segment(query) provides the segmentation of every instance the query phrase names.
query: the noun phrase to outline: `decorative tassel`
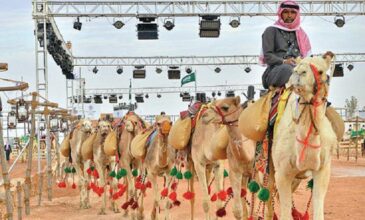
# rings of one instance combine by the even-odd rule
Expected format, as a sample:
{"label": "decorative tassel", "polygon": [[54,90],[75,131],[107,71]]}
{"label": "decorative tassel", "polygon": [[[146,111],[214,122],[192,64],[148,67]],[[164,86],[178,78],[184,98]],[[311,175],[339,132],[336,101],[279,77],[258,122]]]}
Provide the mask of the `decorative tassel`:
{"label": "decorative tassel", "polygon": [[184,174],[184,178],[188,180],[190,180],[192,177],[192,173],[190,171],[186,171]]}
{"label": "decorative tassel", "polygon": [[127,202],[123,203],[121,207],[122,209],[126,210],[129,206],[130,204],[128,200]]}
{"label": "decorative tassel", "polygon": [[99,175],[97,170],[95,168],[92,172],[92,174],[97,180],[99,177]]}
{"label": "decorative tassel", "polygon": [[223,217],[226,216],[226,212],[225,207],[223,207],[221,208],[216,211],[216,215],[219,217]]}
{"label": "decorative tassel", "polygon": [[164,188],[161,192],[161,196],[164,197],[166,197],[168,194],[168,188]]}
{"label": "decorative tassel", "polygon": [[[138,175],[138,171],[139,170],[135,169],[132,171],[132,175],[135,177],[139,176]],[[137,203],[137,205],[138,205],[138,204]]]}
{"label": "decorative tassel", "polygon": [[250,220],[254,220],[254,218],[255,217],[251,216],[247,219]]}
{"label": "decorative tassel", "polygon": [[216,193],[215,193],[211,196],[210,200],[213,202],[215,202],[217,199],[218,198]]}
{"label": "decorative tassel", "polygon": [[176,166],[175,166],[171,169],[170,174],[170,176],[176,176],[177,172],[178,172]]}
{"label": "decorative tassel", "polygon": [[220,193],[219,191],[217,195],[218,197],[221,201],[225,201],[227,197],[227,192],[225,190],[221,190]]}
{"label": "decorative tassel", "polygon": [[178,183],[177,182],[173,182],[175,183],[172,183],[171,188],[173,191],[176,191]]}
{"label": "decorative tassel", "polygon": [[109,176],[113,178],[116,177],[116,172],[114,170],[110,172],[109,175]]}
{"label": "decorative tassel", "polygon": [[247,193],[246,189],[242,188],[241,191],[241,196],[240,194],[241,198],[242,198],[246,196],[247,194]]}
{"label": "decorative tassel", "polygon": [[229,175],[228,171],[225,169],[224,170],[224,178],[228,177]]}
{"label": "decorative tassel", "polygon": [[138,208],[139,206],[137,201],[135,201],[131,206],[132,209],[134,210]]}
{"label": "decorative tassel", "polygon": [[307,210],[302,217],[302,219],[300,220],[309,220],[309,214]]}
{"label": "decorative tassel", "polygon": [[312,190],[313,188],[314,182],[312,178],[311,181],[310,179],[307,183],[307,188]]}
{"label": "decorative tassel", "polygon": [[152,188],[152,185],[150,181],[148,181],[147,183],[146,181],[145,187],[148,188]]}
{"label": "decorative tassel", "polygon": [[268,201],[269,197],[270,197],[270,193],[268,189],[266,188],[261,188],[258,194],[258,198],[262,201],[264,202]]}
{"label": "decorative tassel", "polygon": [[302,215],[297,209],[293,207],[292,210],[292,214],[293,220],[301,220],[303,216]]}
{"label": "decorative tassel", "polygon": [[76,189],[76,184],[74,182],[71,187],[73,188],[71,189]]}
{"label": "decorative tassel", "polygon": [[181,171],[178,171],[176,175],[176,178],[180,180],[183,179],[183,175]]}
{"label": "decorative tassel", "polygon": [[[273,220],[278,220],[277,214],[275,213],[274,212]],[[309,219],[308,218],[308,220],[309,220]]]}
{"label": "decorative tassel", "polygon": [[195,195],[196,194],[190,191],[188,191],[184,193],[183,196],[186,200],[190,200],[194,198]]}
{"label": "decorative tassel", "polygon": [[227,191],[227,195],[233,197],[233,191],[232,187],[228,187],[230,188],[227,188],[226,193]]}
{"label": "decorative tassel", "polygon": [[259,191],[260,187],[258,183],[255,181],[253,180],[252,179],[248,185],[248,189],[249,187],[250,192],[255,193]]}
{"label": "decorative tassel", "polygon": [[177,193],[175,192],[171,192],[169,196],[169,199],[173,201],[176,201],[177,197]]}
{"label": "decorative tassel", "polygon": [[174,206],[179,207],[181,204],[182,203],[178,200],[175,200],[173,203]]}
{"label": "decorative tassel", "polygon": [[90,167],[89,167],[86,172],[87,172],[88,175],[91,175],[92,173],[92,171]]}

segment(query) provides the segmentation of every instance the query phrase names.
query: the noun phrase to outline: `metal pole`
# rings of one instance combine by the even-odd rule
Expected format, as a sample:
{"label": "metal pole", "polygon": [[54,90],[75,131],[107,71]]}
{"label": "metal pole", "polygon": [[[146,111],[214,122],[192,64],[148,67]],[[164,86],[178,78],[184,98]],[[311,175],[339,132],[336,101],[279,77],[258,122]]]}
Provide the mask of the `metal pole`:
{"label": "metal pole", "polygon": [[355,142],[355,146],[356,152],[355,150],[356,154],[355,152],[355,159],[357,163],[358,155],[358,144],[359,128],[359,123],[358,125],[359,121],[358,116],[356,116],[356,133]]}
{"label": "metal pole", "polygon": [[52,201],[52,176],[51,157],[51,151],[50,132],[50,126],[49,111],[48,107],[45,107],[44,113],[45,117],[46,127],[46,140],[47,158],[47,183],[48,200],[51,201]]}
{"label": "metal pole", "polygon": [[195,100],[197,100],[197,74],[195,70],[194,74],[195,80]]}

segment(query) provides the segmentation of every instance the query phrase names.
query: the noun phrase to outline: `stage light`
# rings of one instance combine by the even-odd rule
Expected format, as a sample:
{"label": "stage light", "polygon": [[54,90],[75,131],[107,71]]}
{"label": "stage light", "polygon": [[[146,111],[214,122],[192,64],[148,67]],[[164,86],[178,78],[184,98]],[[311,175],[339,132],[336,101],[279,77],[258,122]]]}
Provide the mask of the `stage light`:
{"label": "stage light", "polygon": [[345,24],[345,17],[342,15],[336,15],[334,19],[334,22],[336,26],[340,28],[344,26]]}
{"label": "stage light", "polygon": [[220,20],[218,16],[210,15],[205,15],[207,16],[202,16],[202,18],[200,21],[200,27],[199,36],[202,38],[215,38],[219,37],[220,33],[220,28],[221,24]]}
{"label": "stage light", "polygon": [[185,102],[190,102],[192,97],[190,95],[188,92],[184,92],[183,94],[182,92],[182,101]]}
{"label": "stage light", "polygon": [[162,69],[160,67],[156,67],[156,70],[155,70],[157,74],[158,74],[162,73]]}
{"label": "stage light", "polygon": [[116,29],[120,29],[125,25],[122,21],[118,20],[114,22],[113,25]]}
{"label": "stage light", "polygon": [[213,91],[212,94],[213,99],[216,95],[216,92]]}
{"label": "stage light", "polygon": [[115,94],[111,94],[109,97],[109,103],[117,103],[117,95]]}
{"label": "stage light", "polygon": [[220,73],[221,72],[221,68],[219,67],[217,67],[213,70],[217,73]]}
{"label": "stage light", "polygon": [[143,94],[136,94],[135,97],[136,102],[139,103],[143,103],[144,101],[144,99]]}
{"label": "stage light", "polygon": [[239,18],[237,19],[232,18],[230,22],[229,21],[229,25],[233,28],[237,28],[240,24],[240,22]]}
{"label": "stage light", "polygon": [[353,64],[349,64],[347,67],[349,71],[352,71],[354,67]]}
{"label": "stage light", "polygon": [[121,66],[117,68],[117,74],[122,74],[123,72],[123,68]]}
{"label": "stage light", "polygon": [[82,27],[82,23],[80,21],[78,16],[77,18],[73,25],[73,28],[80,31]]}
{"label": "stage light", "polygon": [[231,90],[226,92],[226,97],[234,97],[235,95],[234,91]]}
{"label": "stage light", "polygon": [[158,25],[155,23],[150,23],[155,20],[155,18],[147,17],[143,18],[139,18],[140,21],[142,21],[142,23],[138,23],[137,26],[137,35],[139,40],[153,40],[158,39]]}
{"label": "stage light", "polygon": [[192,72],[192,68],[191,67],[187,67],[186,66],[185,71],[187,74],[191,74]]}
{"label": "stage light", "polygon": [[146,71],[144,67],[145,66],[135,66],[135,69],[133,71],[133,78],[139,79],[147,77],[146,76]]}
{"label": "stage light", "polygon": [[124,97],[121,95],[120,94],[118,98],[121,99]]}
{"label": "stage light", "polygon": [[102,104],[103,102],[102,103],[102,99],[101,95],[95,95],[94,98],[94,103],[97,104]]}
{"label": "stage light", "polygon": [[343,77],[344,75],[343,68],[343,64],[335,64],[335,68],[333,73],[333,77]]}
{"label": "stage light", "polygon": [[148,99],[149,97],[148,93],[147,95],[146,93],[145,98]]}
{"label": "stage light", "polygon": [[243,70],[247,73],[251,72],[251,68],[249,67],[247,67]]}
{"label": "stage light", "polygon": [[179,79],[181,78],[181,74],[180,74],[181,72],[179,68],[180,67],[174,66],[170,66],[168,70],[168,79]]}
{"label": "stage light", "polygon": [[221,96],[221,92],[219,90],[217,93],[218,96]]}
{"label": "stage light", "polygon": [[169,18],[168,18],[166,19],[165,19],[164,23],[163,27],[164,26],[166,30],[170,31],[171,30],[175,27],[174,20]]}
{"label": "stage light", "polygon": [[157,98],[161,98],[161,94],[157,94]]}
{"label": "stage light", "polygon": [[93,71],[94,74],[97,74],[98,72],[98,68],[95,66],[92,71]]}
{"label": "stage light", "polygon": [[249,85],[251,86],[248,86],[247,95],[247,99],[250,100],[254,100],[255,90],[254,86],[253,85]]}

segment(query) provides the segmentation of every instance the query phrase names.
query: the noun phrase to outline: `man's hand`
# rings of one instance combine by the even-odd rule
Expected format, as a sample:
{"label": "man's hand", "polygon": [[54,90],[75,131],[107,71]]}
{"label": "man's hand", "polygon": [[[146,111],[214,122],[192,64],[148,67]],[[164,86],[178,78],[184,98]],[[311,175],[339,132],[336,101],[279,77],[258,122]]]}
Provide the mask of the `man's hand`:
{"label": "man's hand", "polygon": [[284,64],[295,65],[296,65],[296,62],[294,58],[290,57],[291,58],[284,59],[283,62]]}

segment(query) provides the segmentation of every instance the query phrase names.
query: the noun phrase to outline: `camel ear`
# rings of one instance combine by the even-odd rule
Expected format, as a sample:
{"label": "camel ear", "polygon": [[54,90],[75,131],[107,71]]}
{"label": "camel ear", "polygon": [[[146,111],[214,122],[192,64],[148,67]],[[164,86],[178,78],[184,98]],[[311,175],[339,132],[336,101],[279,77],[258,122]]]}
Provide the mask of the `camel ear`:
{"label": "camel ear", "polygon": [[334,56],[335,56],[333,52],[329,51],[328,50],[325,54],[324,53],[322,57],[325,61],[327,66],[327,70],[329,68],[332,60]]}
{"label": "camel ear", "polygon": [[235,105],[238,106],[240,105],[240,96],[236,96],[235,99]]}

